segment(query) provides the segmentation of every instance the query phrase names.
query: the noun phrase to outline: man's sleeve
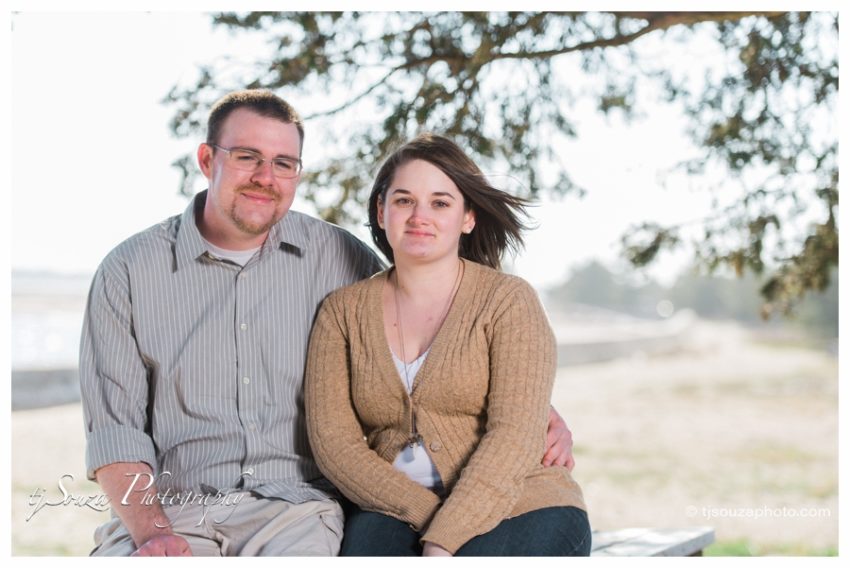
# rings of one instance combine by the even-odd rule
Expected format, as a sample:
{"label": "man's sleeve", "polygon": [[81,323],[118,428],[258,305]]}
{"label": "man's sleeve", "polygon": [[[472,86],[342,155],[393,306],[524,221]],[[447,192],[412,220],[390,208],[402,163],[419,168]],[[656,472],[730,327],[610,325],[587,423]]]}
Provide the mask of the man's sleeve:
{"label": "man's sleeve", "polygon": [[154,444],[148,433],[148,375],[137,345],[134,334],[129,277],[126,265],[112,258],[107,258],[95,274],[89,294],[82,331],[79,366],[82,401],[87,440],[86,463],[88,479],[94,479],[94,472],[101,467],[115,462],[146,462],[157,472]]}
{"label": "man's sleeve", "polygon": [[333,285],[331,289],[350,284],[368,278],[385,269],[385,265],[373,249],[349,232],[340,230],[336,233],[337,237],[332,246],[336,249],[337,261],[331,266],[325,265],[330,271]]}
{"label": "man's sleeve", "polygon": [[366,250],[363,253],[364,258],[362,264],[364,274],[362,278],[367,278],[387,268],[385,264],[371,248],[364,244],[362,248]]}

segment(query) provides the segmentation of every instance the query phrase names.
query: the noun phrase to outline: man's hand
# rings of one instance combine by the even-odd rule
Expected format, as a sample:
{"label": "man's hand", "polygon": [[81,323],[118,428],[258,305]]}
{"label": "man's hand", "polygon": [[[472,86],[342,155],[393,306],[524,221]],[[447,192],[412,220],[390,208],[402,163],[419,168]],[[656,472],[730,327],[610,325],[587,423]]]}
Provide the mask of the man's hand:
{"label": "man's hand", "polygon": [[454,556],[442,547],[438,545],[431,542],[426,541],[423,548],[423,552],[422,556],[438,556],[449,557]]}
{"label": "man's hand", "polygon": [[184,538],[177,535],[172,534],[170,535],[161,535],[155,536],[141,545],[131,556],[192,556],[191,550],[188,543]]}
{"label": "man's hand", "polygon": [[575,462],[572,453],[573,442],[571,433],[562,417],[550,406],[548,427],[547,432],[547,450],[542,460],[542,464],[547,467],[554,465],[559,466],[565,466],[571,472],[575,466]]}
{"label": "man's hand", "polygon": [[[163,510],[159,501],[146,501],[147,496],[157,494],[151,467],[143,462],[117,462],[99,468],[95,473],[96,479],[110,500],[113,512],[118,515],[138,548],[137,555],[180,555],[177,551],[183,549],[183,545],[177,546],[172,541],[173,534],[169,519]],[[184,543],[183,538],[175,537]],[[161,544],[158,539],[165,539]]]}

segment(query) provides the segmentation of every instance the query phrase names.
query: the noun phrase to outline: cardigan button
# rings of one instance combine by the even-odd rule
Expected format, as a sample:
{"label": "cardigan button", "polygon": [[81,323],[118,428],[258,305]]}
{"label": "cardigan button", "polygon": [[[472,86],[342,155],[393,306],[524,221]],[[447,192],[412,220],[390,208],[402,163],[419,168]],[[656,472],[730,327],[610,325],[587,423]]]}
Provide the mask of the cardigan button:
{"label": "cardigan button", "polygon": [[442,446],[440,442],[436,441],[432,441],[429,445],[429,446],[431,450],[436,452],[441,450]]}

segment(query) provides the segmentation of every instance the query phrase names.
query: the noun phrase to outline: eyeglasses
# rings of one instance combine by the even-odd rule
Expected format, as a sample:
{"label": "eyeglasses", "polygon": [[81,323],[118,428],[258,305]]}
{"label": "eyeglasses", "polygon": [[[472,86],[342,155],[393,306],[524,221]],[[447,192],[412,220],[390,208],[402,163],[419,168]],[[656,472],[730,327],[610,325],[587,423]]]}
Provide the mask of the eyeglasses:
{"label": "eyeglasses", "polygon": [[302,169],[302,165],[301,160],[293,158],[284,157],[280,157],[269,160],[258,153],[251,150],[240,148],[226,148],[213,144],[209,145],[228,154],[227,164],[238,170],[249,172],[254,172],[261,167],[264,162],[271,161],[273,174],[276,178],[293,178],[299,175]]}

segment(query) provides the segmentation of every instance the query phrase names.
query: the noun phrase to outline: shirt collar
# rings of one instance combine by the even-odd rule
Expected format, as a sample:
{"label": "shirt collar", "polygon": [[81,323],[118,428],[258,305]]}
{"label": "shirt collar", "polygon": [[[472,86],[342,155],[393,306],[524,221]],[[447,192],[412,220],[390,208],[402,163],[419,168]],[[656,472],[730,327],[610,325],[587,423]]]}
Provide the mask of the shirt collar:
{"label": "shirt collar", "polygon": [[307,232],[303,214],[289,210],[283,218],[270,229],[269,237],[266,242],[275,244],[275,248],[292,249],[294,248],[299,256],[302,254],[308,243]]}
{"label": "shirt collar", "polygon": [[199,257],[205,253],[207,248],[195,222],[195,212],[203,210],[206,198],[206,190],[195,196],[190,202],[182,214],[176,238],[175,252],[177,269],[188,266]]}
{"label": "shirt collar", "polygon": [[[177,235],[175,252],[177,269],[190,265],[207,251],[207,247],[201,234],[196,225],[196,217],[202,213],[207,197],[207,189],[196,195],[190,202],[183,213]],[[281,220],[271,227],[268,238],[263,245],[263,252],[267,252],[271,248],[293,252],[300,256],[303,252],[307,244],[307,239],[302,215],[296,212],[288,212]]]}

